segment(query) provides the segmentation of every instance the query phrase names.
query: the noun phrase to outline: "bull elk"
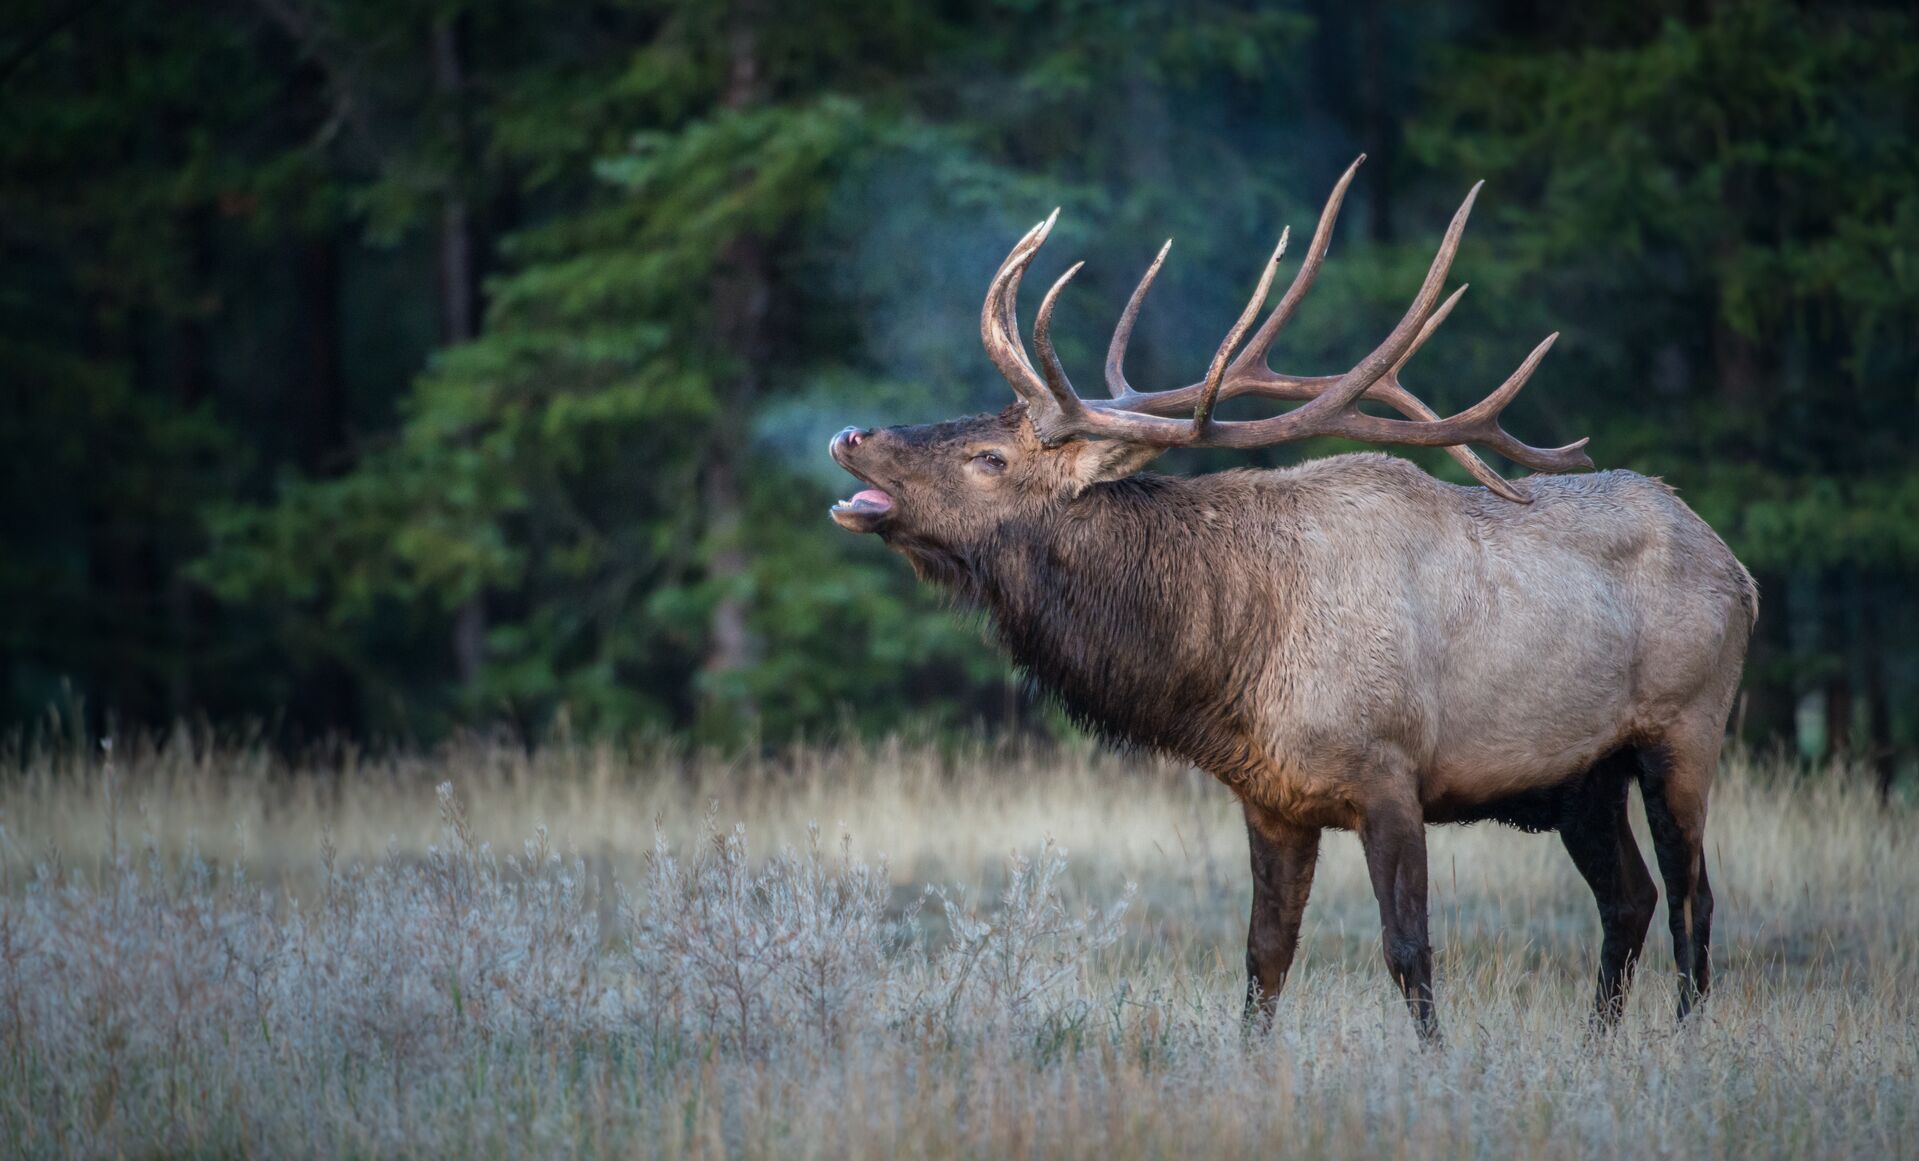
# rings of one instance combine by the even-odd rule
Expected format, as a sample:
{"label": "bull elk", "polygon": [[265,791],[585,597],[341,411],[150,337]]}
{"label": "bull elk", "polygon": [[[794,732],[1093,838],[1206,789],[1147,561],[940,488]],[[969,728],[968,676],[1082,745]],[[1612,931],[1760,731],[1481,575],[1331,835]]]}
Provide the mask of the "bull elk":
{"label": "bull elk", "polygon": [[[1590,468],[1583,441],[1550,450],[1519,443],[1498,420],[1554,340],[1550,336],[1485,400],[1444,420],[1400,385],[1400,371],[1460,299],[1439,296],[1479,186],[1456,212],[1413,303],[1382,344],[1342,375],[1306,378],[1271,371],[1267,352],[1318,276],[1355,163],[1334,187],[1301,267],[1267,319],[1240,347],[1268,294],[1286,236],[1199,382],[1167,391],[1135,391],[1122,372],[1129,334],[1166,250],[1150,266],[1120,317],[1104,365],[1111,399],[1082,399],[1070,384],[1049,336],[1054,310],[1077,265],[1047,291],[1033,325],[1037,370],[1018,332],[1016,289],[1054,222],[1050,217],[1020,239],[991,281],[980,317],[984,347],[1019,399],[1003,412],[919,426],[842,430],[831,455],[867,487],[831,509],[843,528],[878,535],[926,578],[983,607],[1010,656],[1084,724],[1109,738],[1187,759],[1230,787],[1244,806],[1254,887],[1247,947],[1248,1018],[1267,1016],[1291,966],[1324,828],[1357,831],[1380,909],[1385,960],[1423,1039],[1437,1038],[1427,911],[1426,824],[1495,820],[1533,831],[1555,830],[1596,898],[1603,932],[1594,1021],[1616,1022],[1659,895],[1627,825],[1628,784],[1639,783],[1666,892],[1683,1018],[1707,994],[1713,901],[1702,849],[1708,797],[1758,600],[1751,577],[1715,533],[1663,483],[1628,471],[1505,480],[1464,445],[1477,443],[1540,473]],[[1172,477],[1138,473],[1167,447],[1255,448],[1321,435],[1376,443],[1442,447],[1484,486],[1458,487],[1376,452],[1319,458],[1291,468]],[[1215,419],[1217,403],[1244,396],[1305,402],[1266,419]],[[1396,409],[1402,420],[1361,412],[1365,399]]]}

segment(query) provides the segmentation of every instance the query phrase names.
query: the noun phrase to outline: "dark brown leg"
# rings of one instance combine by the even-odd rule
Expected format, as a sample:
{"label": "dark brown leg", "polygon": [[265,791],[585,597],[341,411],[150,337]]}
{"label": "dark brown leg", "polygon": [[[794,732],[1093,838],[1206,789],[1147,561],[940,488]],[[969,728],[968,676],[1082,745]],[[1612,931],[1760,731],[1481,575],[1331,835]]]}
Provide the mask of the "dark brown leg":
{"label": "dark brown leg", "polygon": [[[1707,788],[1711,771],[1701,760],[1668,752],[1650,756],[1643,785],[1645,804],[1655,852],[1665,886],[1669,924],[1673,939],[1679,986],[1677,1014],[1682,1021],[1710,992],[1710,935],[1713,901],[1703,856]],[[1716,762],[1716,747],[1710,757]]]}
{"label": "dark brown leg", "polygon": [[1595,896],[1602,924],[1603,940],[1596,988],[1594,1026],[1608,1029],[1618,1021],[1658,899],[1657,889],[1637,848],[1626,817],[1629,780],[1637,772],[1636,755],[1629,751],[1601,760],[1589,774],[1585,785],[1571,797],[1560,826],[1561,840]]}
{"label": "dark brown leg", "polygon": [[1417,807],[1392,804],[1369,810],[1359,830],[1382,920],[1384,953],[1389,970],[1400,988],[1422,1041],[1433,1045],[1439,1038],[1432,982],[1432,957],[1428,934],[1427,893],[1427,860],[1423,817]]}
{"label": "dark brown leg", "polygon": [[1263,1025],[1271,1019],[1277,999],[1295,955],[1299,930],[1313,879],[1320,842],[1319,830],[1292,826],[1247,806],[1246,813],[1253,888],[1246,957],[1248,980],[1244,1015],[1249,1026]]}

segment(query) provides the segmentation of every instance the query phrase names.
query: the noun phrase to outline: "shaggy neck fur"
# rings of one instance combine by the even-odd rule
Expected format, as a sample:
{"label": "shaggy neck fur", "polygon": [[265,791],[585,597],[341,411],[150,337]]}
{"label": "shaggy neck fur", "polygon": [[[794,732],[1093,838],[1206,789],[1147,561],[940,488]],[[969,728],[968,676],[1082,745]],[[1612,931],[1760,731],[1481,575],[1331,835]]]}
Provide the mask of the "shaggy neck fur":
{"label": "shaggy neck fur", "polygon": [[[1113,739],[1173,754],[1229,778],[1246,765],[1253,713],[1248,698],[1257,676],[1232,659],[1268,655],[1247,638],[1276,631],[1274,611],[1285,595],[1274,585],[1238,586],[1226,578],[1271,575],[1258,561],[1235,559],[1249,553],[1249,541],[1229,534],[1233,524],[1223,510],[1234,501],[1237,481],[1221,477],[1177,478],[1142,475],[1095,487],[1041,519],[1008,522],[989,543],[954,554],[947,572],[957,588],[985,608],[1012,658],[1082,724]],[[1234,641],[1239,647],[1221,651],[1221,641]]]}

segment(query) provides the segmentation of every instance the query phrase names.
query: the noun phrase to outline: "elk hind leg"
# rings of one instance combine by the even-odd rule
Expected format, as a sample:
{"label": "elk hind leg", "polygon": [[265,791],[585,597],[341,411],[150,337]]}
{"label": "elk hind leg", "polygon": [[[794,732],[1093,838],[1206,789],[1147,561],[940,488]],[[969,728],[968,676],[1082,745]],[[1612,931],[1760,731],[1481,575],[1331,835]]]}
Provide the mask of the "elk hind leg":
{"label": "elk hind leg", "polygon": [[1278,996],[1295,957],[1300,926],[1312,884],[1320,843],[1319,829],[1293,826],[1248,803],[1245,807],[1253,884],[1253,898],[1248,930],[1246,960],[1248,980],[1244,1014],[1249,1028],[1271,1020]]}
{"label": "elk hind leg", "polygon": [[1708,794],[1717,763],[1720,740],[1716,732],[1705,742],[1690,744],[1674,742],[1647,753],[1641,778],[1648,823],[1665,888],[1669,924],[1673,940],[1679,991],[1676,1014],[1682,1021],[1711,990],[1710,935],[1714,902],[1704,860],[1704,839]]}
{"label": "elk hind leg", "polygon": [[1562,843],[1595,896],[1602,927],[1602,944],[1595,996],[1594,1027],[1608,1029],[1618,1021],[1658,900],[1658,892],[1633,837],[1627,817],[1628,787],[1637,770],[1638,754],[1627,749],[1604,758],[1590,770],[1581,786],[1567,797],[1559,829]]}

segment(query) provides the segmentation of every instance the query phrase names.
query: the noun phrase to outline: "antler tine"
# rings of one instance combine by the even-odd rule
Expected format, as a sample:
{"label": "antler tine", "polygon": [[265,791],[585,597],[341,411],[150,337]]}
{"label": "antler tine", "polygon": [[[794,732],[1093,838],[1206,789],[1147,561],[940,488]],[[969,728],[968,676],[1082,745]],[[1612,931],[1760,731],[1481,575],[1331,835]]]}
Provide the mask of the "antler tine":
{"label": "antler tine", "polygon": [[[1522,443],[1499,425],[1499,416],[1530,378],[1559,335],[1555,332],[1536,346],[1500,387],[1472,407],[1442,421],[1435,416],[1430,422],[1384,419],[1355,412],[1343,417],[1335,434],[1375,442],[1393,442],[1417,446],[1441,446],[1451,450],[1457,445],[1470,442],[1490,447],[1516,462],[1541,472],[1565,472],[1594,466],[1583,450],[1589,441],[1586,437],[1558,448],[1538,448]],[[1499,479],[1497,483],[1480,476],[1497,494],[1526,503],[1529,498],[1515,492],[1510,481]],[[1430,410],[1406,393],[1409,403],[1432,416]],[[1404,393],[1395,380],[1393,390]]]}
{"label": "antler tine", "polygon": [[1438,300],[1439,291],[1453,261],[1474,201],[1484,182],[1475,185],[1453,217],[1416,296],[1401,319],[1381,344],[1332,384],[1302,406],[1283,415],[1237,425],[1241,430],[1258,429],[1269,443],[1327,433],[1320,429],[1328,420],[1352,410],[1358,399],[1402,362],[1426,332],[1425,325]]}
{"label": "antler tine", "polygon": [[[1469,286],[1462,283],[1429,317],[1412,345],[1393,368],[1368,395],[1392,406],[1408,419],[1433,424],[1444,422],[1439,415],[1405,388],[1398,380],[1399,373],[1454,309]],[[1520,503],[1531,503],[1530,497],[1520,492],[1470,449],[1462,444],[1448,444],[1443,449],[1478,481],[1503,498]],[[1557,337],[1556,333],[1538,346],[1521,368],[1492,396],[1456,419],[1470,415],[1497,399],[1493,415],[1516,395]],[[1495,445],[1504,444],[1501,450],[1531,451],[1493,424],[1497,437],[1482,441]],[[1574,448],[1581,446],[1587,441],[1581,440]]]}
{"label": "antler tine", "polygon": [[[1476,404],[1452,417],[1447,421],[1489,437],[1483,442],[1496,446],[1498,441],[1491,437],[1505,434],[1498,424],[1499,415],[1525,385],[1559,336],[1559,332],[1552,332],[1537,345],[1499,388]],[[1576,449],[1583,446],[1588,440],[1582,439],[1569,447]]]}
{"label": "antler tine", "polygon": [[1040,226],[1036,223],[1020,238],[1002,261],[991,281],[981,310],[981,332],[982,342],[991,360],[1018,393],[1024,395],[1023,379],[1026,370],[1023,355],[1017,344],[1009,341],[1002,304],[1007,280],[1014,263]]}
{"label": "antler tine", "polygon": [[1283,229],[1276,248],[1263,270],[1256,288],[1241,314],[1218,348],[1209,366],[1200,398],[1193,413],[1193,426],[1197,436],[1202,436],[1210,420],[1230,356],[1251,325],[1259,310],[1264,304],[1289,238],[1289,229]]}
{"label": "antler tine", "polygon": [[1430,332],[1426,324],[1438,300],[1439,292],[1454,260],[1472,207],[1484,181],[1474,185],[1451,220],[1420,289],[1400,321],[1381,344],[1343,377],[1340,384],[1291,414],[1296,415],[1311,412],[1316,406],[1323,412],[1336,411],[1355,401],[1366,388],[1403,362]]}
{"label": "antler tine", "polygon": [[[1400,384],[1398,374],[1451,313],[1470,285],[1462,284],[1430,315],[1412,345],[1385,377],[1362,398],[1373,397],[1393,407],[1408,419],[1427,422],[1439,422],[1442,417]],[[1503,498],[1522,503],[1530,503],[1530,498],[1516,491],[1511,484],[1469,448],[1463,445],[1448,445],[1443,449],[1473,477]]]}
{"label": "antler tine", "polygon": [[1044,398],[1043,384],[1028,358],[1019,335],[1016,305],[1018,285],[1022,275],[1046,237],[1058,213],[1057,209],[1047,219],[1031,228],[1014,246],[994,276],[982,307],[981,320],[982,342],[991,360],[1019,397],[1031,406],[1039,406]]}
{"label": "antler tine", "polygon": [[1072,387],[1051,340],[1051,325],[1053,313],[1060,293],[1084,265],[1083,261],[1073,265],[1059,277],[1044,296],[1035,321],[1034,345],[1039,354],[1046,384],[1062,416],[1072,417],[1084,411],[1083,405]]}
{"label": "antler tine", "polygon": [[1036,225],[1017,255],[1012,258],[1002,298],[1002,314],[1004,326],[1029,376],[1036,377],[1022,337],[1017,314],[1017,295],[1025,273],[1050,235],[1059,214],[1057,206],[1046,219]]}
{"label": "antler tine", "polygon": [[1123,374],[1123,359],[1143,300],[1169,253],[1173,241],[1169,238],[1164,244],[1136,287],[1121,316],[1110,341],[1105,366],[1105,381],[1112,397],[1117,398],[1133,393]]}
{"label": "antler tine", "polygon": [[[1345,195],[1360,165],[1367,159],[1362,152],[1337,181],[1322,210],[1306,257],[1282,298],[1248,344],[1226,367],[1223,378],[1210,372],[1201,385],[1201,407],[1208,419],[1217,400],[1218,386],[1205,387],[1216,379],[1233,380],[1248,366],[1262,366],[1275,336],[1286,324],[1315,281],[1330,247],[1333,230]],[[1111,342],[1106,363],[1106,380],[1111,396],[1117,399],[1153,394],[1135,392],[1125,380],[1121,365],[1142,302],[1171,246],[1170,238],[1141,280],[1122,315]],[[1278,251],[1283,253],[1291,230],[1283,231]],[[1263,305],[1264,293],[1255,297]]]}
{"label": "antler tine", "polygon": [[1330,247],[1335,225],[1346,193],[1358,169],[1368,158],[1362,152],[1340,177],[1323,208],[1306,256],[1284,295],[1252,339],[1230,366],[1229,375],[1237,373],[1247,366],[1263,366],[1275,337],[1288,321],[1314,283]]}
{"label": "antler tine", "polygon": [[1398,373],[1426,342],[1451,313],[1471,284],[1462,284],[1429,315],[1412,343],[1388,372],[1388,377],[1396,377]]}
{"label": "antler tine", "polygon": [[[1441,448],[1457,463],[1482,484],[1505,499],[1521,503],[1531,503],[1530,497],[1523,494],[1468,447],[1462,444],[1448,444]],[[1390,376],[1387,381],[1377,385],[1368,397],[1377,398],[1391,406],[1409,420],[1430,423],[1443,422],[1438,414],[1397,382],[1396,378]]]}

